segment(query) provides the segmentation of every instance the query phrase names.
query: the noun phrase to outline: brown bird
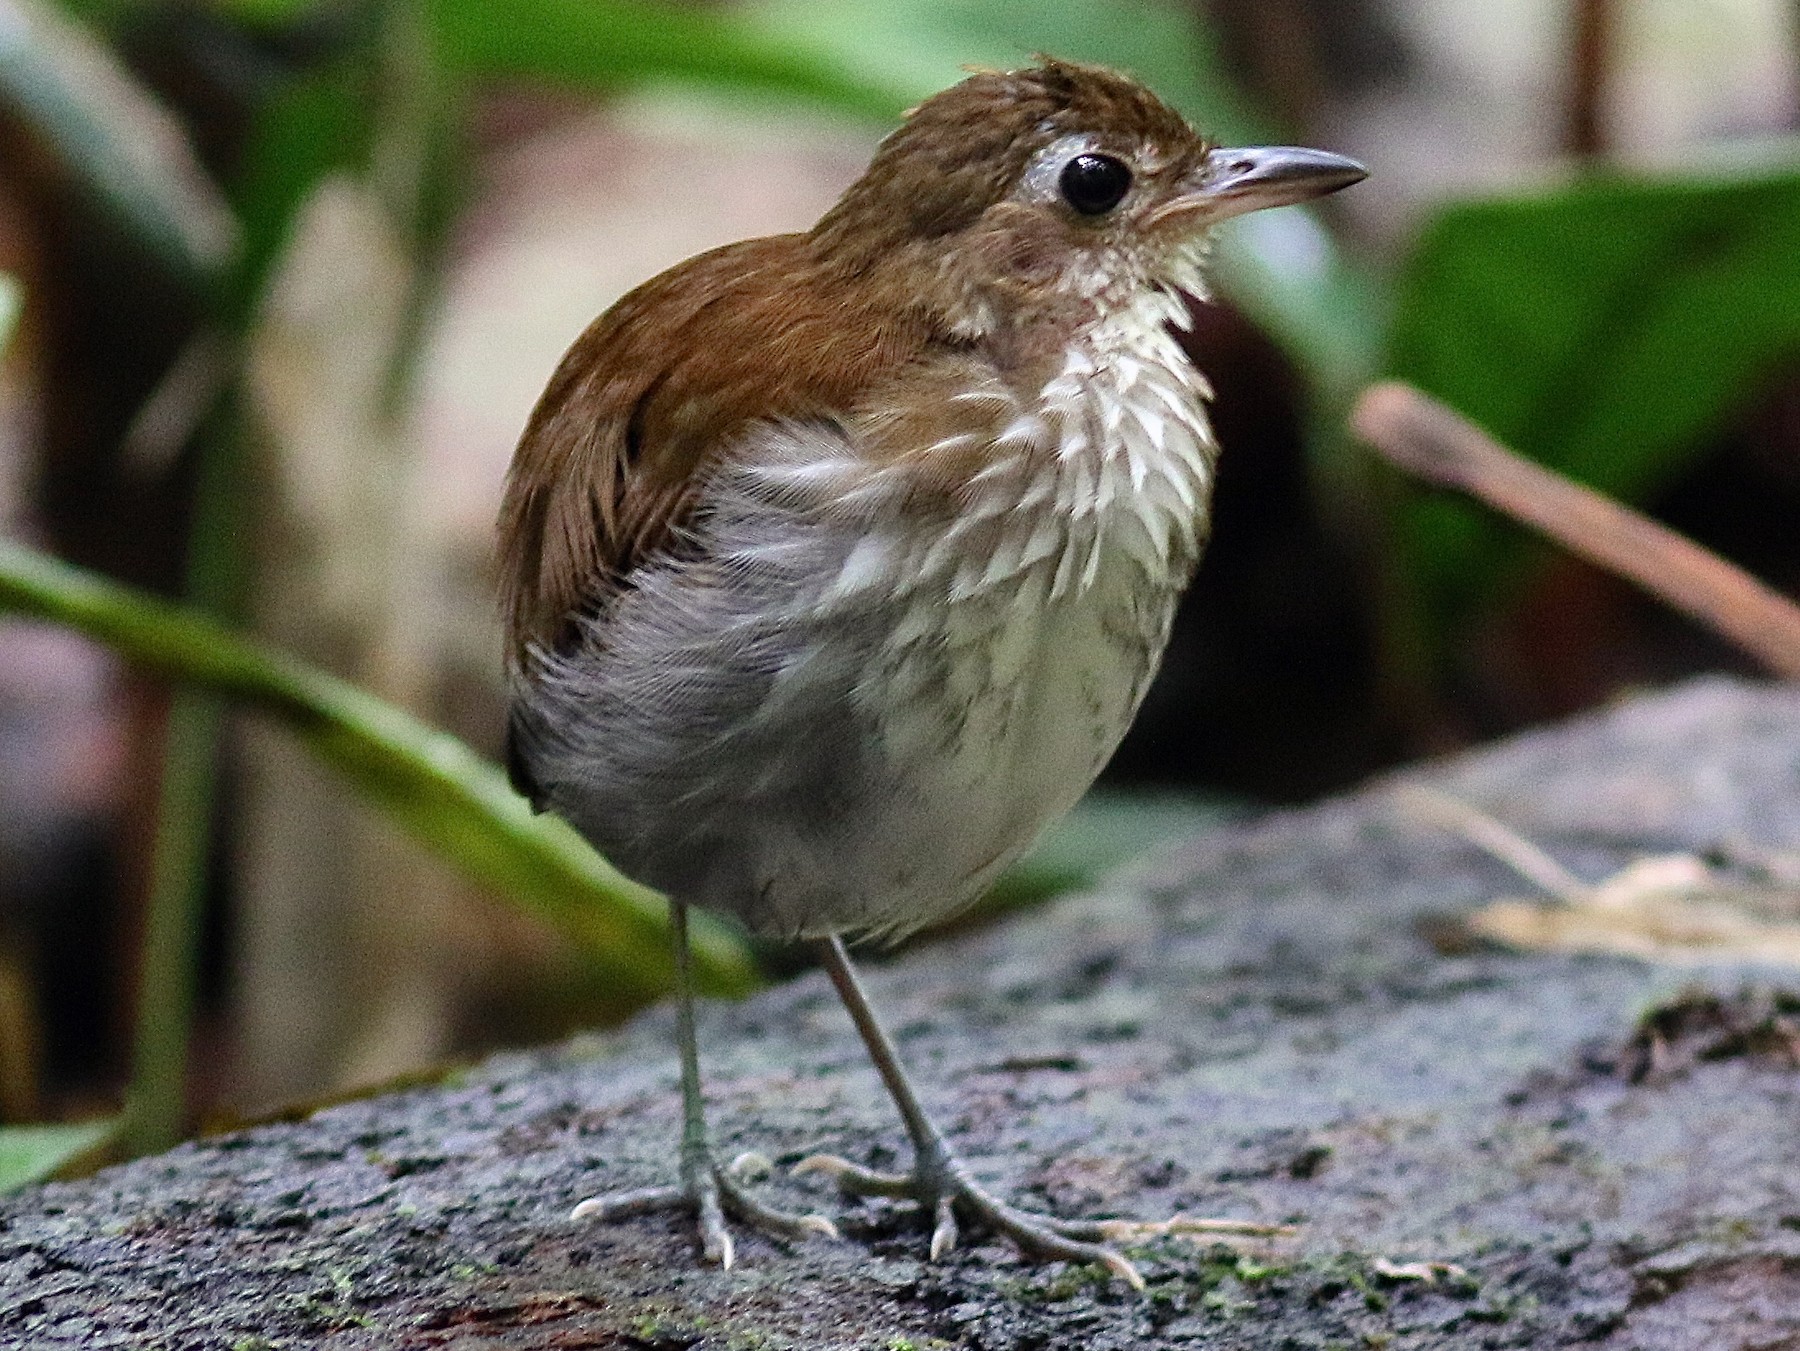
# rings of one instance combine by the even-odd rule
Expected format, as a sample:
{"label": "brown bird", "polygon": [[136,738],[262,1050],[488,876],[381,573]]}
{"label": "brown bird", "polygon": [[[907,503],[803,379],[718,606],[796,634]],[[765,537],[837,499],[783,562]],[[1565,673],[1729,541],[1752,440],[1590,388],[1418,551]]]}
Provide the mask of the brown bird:
{"label": "brown bird", "polygon": [[850,1192],[916,1198],[932,1216],[934,1257],[955,1244],[959,1210],[1039,1257],[1103,1262],[1137,1285],[1137,1272],[1107,1243],[1164,1227],[1056,1219],[1015,1209],[978,1186],[923,1110],[847,959],[843,935],[902,935],[968,904],[1084,793],[1128,727],[1158,665],[1174,612],[1208,537],[1216,448],[1204,406],[1210,389],[1173,338],[1202,282],[1208,228],[1225,217],[1330,193],[1366,176],[1355,162],[1311,149],[1217,149],[1138,82],[1101,68],[1046,58],[1023,71],[978,73],[916,107],[836,205],[808,232],[740,242],[695,257],[642,285],[595,321],[565,356],[529,421],[507,479],[500,538],[512,686],[509,759],[515,782],[539,809],[559,813],[626,872],[669,895],[677,960],[684,1119],[679,1184],[583,1201],[576,1214],[610,1217],[676,1207],[696,1212],[705,1257],[729,1267],[733,1249],[724,1214],[784,1237],[834,1232],[828,1220],[773,1211],[712,1157],[707,1143],[688,974],[687,907],[733,915],[760,933],[814,941],[897,1106],[915,1149],[912,1171],[889,1176],[834,1157],[808,1160]]}

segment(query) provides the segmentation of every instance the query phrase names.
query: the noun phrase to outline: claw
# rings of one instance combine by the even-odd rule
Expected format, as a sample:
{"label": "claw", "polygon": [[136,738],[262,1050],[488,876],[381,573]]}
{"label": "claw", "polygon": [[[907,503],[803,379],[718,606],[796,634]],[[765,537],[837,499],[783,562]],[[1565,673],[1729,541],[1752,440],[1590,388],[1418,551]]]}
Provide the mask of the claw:
{"label": "claw", "polygon": [[1102,1249],[1101,1262],[1135,1291],[1141,1293],[1146,1289],[1146,1282],[1133,1264],[1121,1254],[1110,1249]]}
{"label": "claw", "polygon": [[930,1121],[906,1073],[896,1046],[878,1021],[839,935],[831,934],[819,940],[820,961],[838,993],[904,1121],[914,1149],[914,1167],[906,1174],[886,1174],[831,1155],[812,1155],[793,1169],[797,1173],[823,1172],[834,1178],[842,1190],[855,1194],[911,1198],[925,1207],[932,1218],[930,1256],[935,1260],[953,1249],[958,1237],[956,1211],[1011,1240],[1026,1256],[1098,1264],[1137,1291],[1145,1289],[1144,1280],[1133,1264],[1106,1243],[1140,1236],[1176,1232],[1246,1232],[1242,1227],[1218,1230],[1206,1222],[1179,1220],[1163,1225],[1135,1225],[1118,1221],[1066,1221],[1013,1208],[982,1188],[952,1151],[943,1135]]}
{"label": "claw", "polygon": [[825,1217],[814,1213],[796,1214],[778,1210],[759,1200],[726,1176],[720,1179],[720,1187],[726,1207],[739,1218],[757,1227],[786,1238],[801,1239],[813,1234],[835,1239],[840,1236],[834,1223]]}
{"label": "claw", "polygon": [[931,1260],[935,1261],[954,1249],[959,1237],[954,1212],[952,1196],[946,1194],[937,1198],[935,1222],[930,1244],[929,1255]]}
{"label": "claw", "polygon": [[724,1172],[735,1179],[746,1181],[760,1181],[772,1175],[774,1168],[773,1162],[765,1155],[757,1151],[747,1150],[740,1153],[726,1165]]}
{"label": "claw", "polygon": [[595,1196],[581,1201],[570,1212],[570,1221],[598,1220],[605,1221],[620,1219],[678,1206],[686,1200],[687,1192],[681,1186],[661,1186]]}
{"label": "claw", "polygon": [[811,1173],[823,1173],[832,1177],[842,1191],[853,1195],[904,1198],[917,1197],[918,1187],[912,1174],[888,1173],[870,1169],[838,1156],[819,1154],[804,1158],[791,1169],[792,1175],[799,1176]]}
{"label": "claw", "polygon": [[[689,1176],[682,1184],[606,1194],[584,1199],[569,1212],[571,1221],[610,1221],[666,1210],[686,1210],[696,1215],[704,1259],[728,1270],[735,1264],[735,1247],[726,1218],[726,1214],[783,1239],[796,1240],[817,1236],[837,1239],[839,1231],[830,1219],[814,1213],[792,1214],[775,1208],[754,1197],[738,1182],[731,1169],[703,1162],[685,1170]],[[741,1166],[743,1159],[734,1161],[733,1168]]]}
{"label": "claw", "polygon": [[717,1215],[716,1220],[710,1216],[703,1216],[701,1222],[702,1244],[702,1255],[705,1260],[715,1263],[722,1270],[730,1270],[735,1262],[735,1245],[729,1231],[725,1226],[722,1215]]}
{"label": "claw", "polygon": [[726,1227],[716,1178],[709,1168],[696,1188],[703,1258],[728,1271],[733,1264],[735,1252],[733,1241]]}
{"label": "claw", "polygon": [[959,1238],[956,1210],[960,1204],[972,1217],[1011,1240],[1021,1251],[1039,1258],[1100,1264],[1134,1290],[1143,1291],[1146,1282],[1133,1264],[1108,1244],[1147,1238],[1175,1232],[1270,1232],[1274,1227],[1215,1221],[1193,1221],[1183,1218],[1150,1224],[1116,1220],[1076,1221],[1034,1214],[1011,1207],[980,1187],[954,1155],[939,1153],[934,1161],[907,1174],[882,1173],[833,1155],[811,1155],[793,1168],[795,1174],[824,1173],[847,1193],[914,1199],[926,1206],[932,1217],[929,1257],[935,1261],[954,1250]]}

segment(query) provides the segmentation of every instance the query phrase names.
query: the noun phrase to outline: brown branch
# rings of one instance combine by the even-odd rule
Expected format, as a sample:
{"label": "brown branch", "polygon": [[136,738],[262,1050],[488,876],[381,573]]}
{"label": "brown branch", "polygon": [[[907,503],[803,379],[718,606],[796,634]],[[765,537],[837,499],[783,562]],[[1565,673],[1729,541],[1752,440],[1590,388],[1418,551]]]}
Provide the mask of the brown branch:
{"label": "brown branch", "polygon": [[1781,677],[1800,680],[1800,606],[1687,538],[1598,493],[1518,456],[1449,408],[1404,383],[1390,382],[1372,386],[1360,399],[1351,419],[1353,430],[1393,464],[1432,483],[1465,491],[1497,510],[1548,535],[1573,552],[1629,580],[1732,641]]}
{"label": "brown branch", "polygon": [[1575,0],[1569,54],[1569,86],[1564,129],[1564,150],[1577,157],[1591,159],[1604,155],[1608,148],[1607,107],[1617,18],[1615,0]]}

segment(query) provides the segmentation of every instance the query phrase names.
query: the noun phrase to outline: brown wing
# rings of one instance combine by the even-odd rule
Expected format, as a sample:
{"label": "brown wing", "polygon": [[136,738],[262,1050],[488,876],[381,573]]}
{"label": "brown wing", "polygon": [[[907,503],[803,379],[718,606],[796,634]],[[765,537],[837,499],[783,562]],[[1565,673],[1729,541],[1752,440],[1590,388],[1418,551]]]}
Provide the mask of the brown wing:
{"label": "brown wing", "polygon": [[690,259],[627,295],[589,327],[565,355],[529,420],[510,468],[500,519],[499,553],[510,659],[519,666],[533,647],[554,648],[581,610],[602,601],[646,554],[666,546],[691,504],[702,475],[748,424],[761,419],[830,416],[851,409],[871,383],[911,360],[928,338],[923,322],[898,307],[860,304],[852,288],[812,264],[805,235],[787,235],[738,243]]}

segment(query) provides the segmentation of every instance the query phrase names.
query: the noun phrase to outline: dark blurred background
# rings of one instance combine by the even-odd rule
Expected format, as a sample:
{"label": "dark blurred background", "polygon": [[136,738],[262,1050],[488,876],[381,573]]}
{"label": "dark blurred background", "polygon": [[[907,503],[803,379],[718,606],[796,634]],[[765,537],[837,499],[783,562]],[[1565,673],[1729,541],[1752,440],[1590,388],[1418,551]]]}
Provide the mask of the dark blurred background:
{"label": "dark blurred background", "polygon": [[[623,290],[693,252],[734,238],[806,227],[836,197],[905,102],[957,78],[959,62],[1017,63],[1039,49],[1128,66],[1226,138],[1318,144],[1363,158],[1372,178],[1318,212],[1258,217],[1222,245],[1219,298],[1197,305],[1190,350],[1214,382],[1224,458],[1213,543],[1155,690],[1096,798],[1008,893],[1014,901],[1078,882],[1163,838],[1263,804],[1303,801],[1410,758],[1446,751],[1698,671],[1750,668],[1730,650],[1615,580],[1377,469],[1341,428],[1355,389],[1383,372],[1418,380],[1529,453],[1629,499],[1791,593],[1800,588],[1800,15],[1794,0],[1010,0],[621,4],[567,0],[0,0],[0,265],[21,308],[0,369],[0,532],[164,596],[186,598],[496,753],[500,731],[499,651],[488,555],[501,475],[526,412],[564,346]],[[590,979],[564,939],[476,888],[399,836],[270,724],[228,717],[216,737],[175,737],[206,782],[190,960],[201,982],[184,1111],[202,1121],[350,1088],[630,1011]],[[0,615],[0,1116],[10,1122],[112,1111],[131,1070],[169,739],[171,691],[66,630]]]}

